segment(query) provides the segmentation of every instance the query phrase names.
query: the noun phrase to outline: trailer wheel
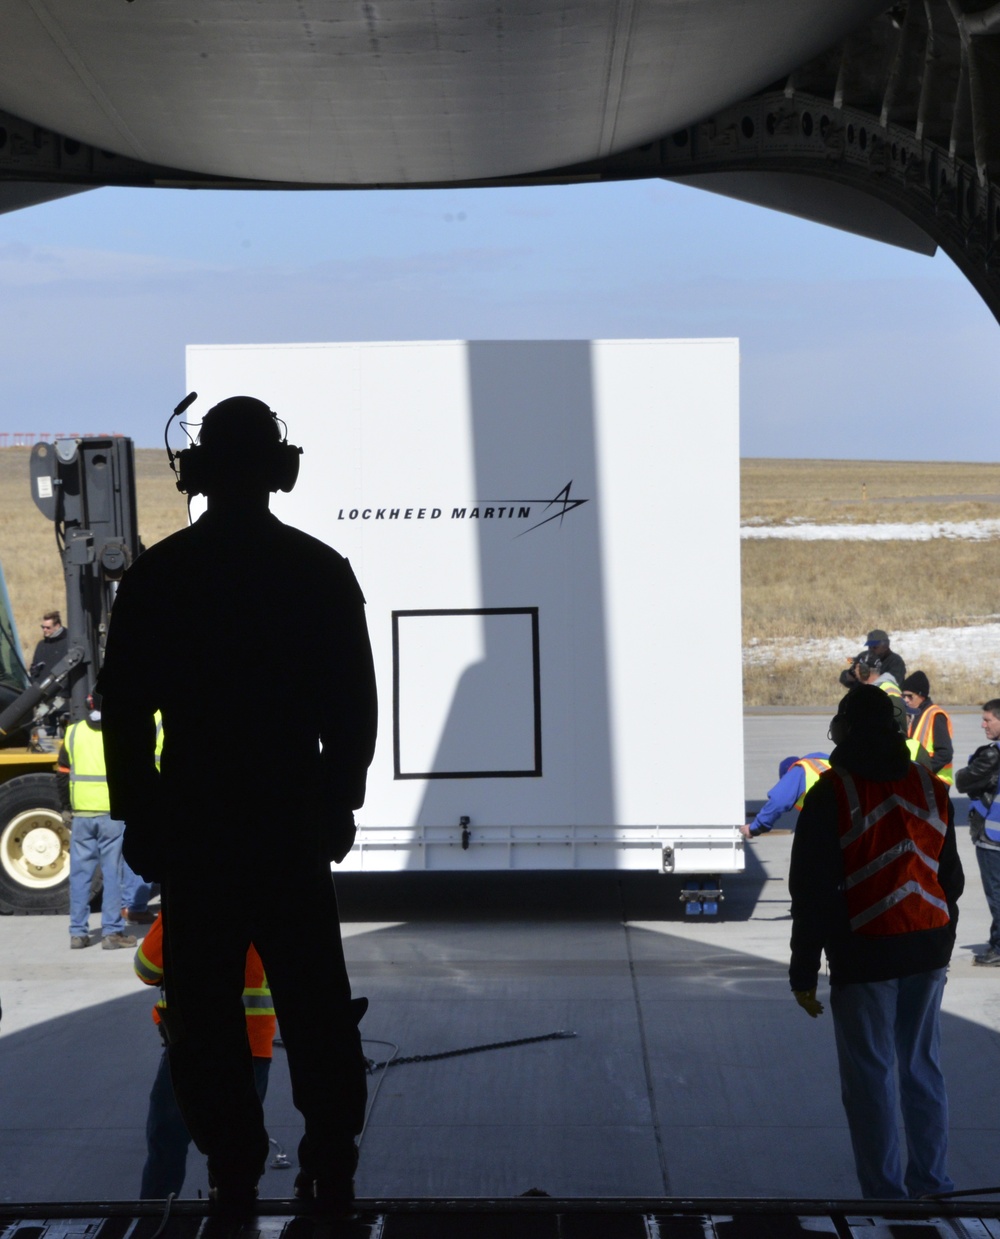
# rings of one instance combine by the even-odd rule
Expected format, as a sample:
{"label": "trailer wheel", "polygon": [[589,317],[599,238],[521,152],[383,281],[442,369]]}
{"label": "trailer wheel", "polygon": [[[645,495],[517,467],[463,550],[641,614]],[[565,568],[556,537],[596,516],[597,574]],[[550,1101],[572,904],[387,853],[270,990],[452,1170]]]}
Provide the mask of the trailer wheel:
{"label": "trailer wheel", "polygon": [[45,774],[28,774],[11,780],[0,788],[0,913],[59,913],[68,911],[68,883],[70,863],[70,829],[62,821],[54,776]]}

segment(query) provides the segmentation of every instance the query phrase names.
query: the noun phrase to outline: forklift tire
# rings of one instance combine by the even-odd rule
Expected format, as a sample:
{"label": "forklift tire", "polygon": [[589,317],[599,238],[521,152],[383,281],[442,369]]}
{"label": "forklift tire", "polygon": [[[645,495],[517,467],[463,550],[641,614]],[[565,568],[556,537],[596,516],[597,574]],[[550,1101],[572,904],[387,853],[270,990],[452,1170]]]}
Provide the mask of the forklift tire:
{"label": "forklift tire", "polygon": [[62,822],[55,777],[49,774],[28,774],[13,779],[0,787],[0,914],[67,913],[69,906],[70,828]]}

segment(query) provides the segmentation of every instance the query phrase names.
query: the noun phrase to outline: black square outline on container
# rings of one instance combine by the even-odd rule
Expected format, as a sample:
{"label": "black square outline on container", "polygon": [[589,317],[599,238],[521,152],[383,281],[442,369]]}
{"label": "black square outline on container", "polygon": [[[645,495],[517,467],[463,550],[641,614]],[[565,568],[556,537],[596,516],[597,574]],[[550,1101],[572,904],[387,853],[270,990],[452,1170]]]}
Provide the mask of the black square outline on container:
{"label": "black square outline on container", "polygon": [[[394,779],[522,778],[520,777],[542,777],[540,672],[539,611],[537,607],[499,607],[495,608],[404,610],[392,611],[393,731],[393,751]],[[402,772],[401,767],[399,703],[400,689],[399,644],[399,619],[413,617],[448,616],[527,615],[531,621],[533,696],[534,754],[534,767],[530,769],[475,771]]]}

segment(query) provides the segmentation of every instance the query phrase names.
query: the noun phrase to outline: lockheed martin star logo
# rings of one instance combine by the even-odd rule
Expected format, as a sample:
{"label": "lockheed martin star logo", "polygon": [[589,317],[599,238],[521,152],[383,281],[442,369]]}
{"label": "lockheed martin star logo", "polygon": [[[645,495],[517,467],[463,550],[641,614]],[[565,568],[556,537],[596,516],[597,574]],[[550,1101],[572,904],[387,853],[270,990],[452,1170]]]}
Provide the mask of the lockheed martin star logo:
{"label": "lockheed martin star logo", "polygon": [[[572,480],[552,498],[487,500],[476,499],[472,507],[452,506],[450,516],[451,521],[481,520],[493,522],[502,520],[522,522],[539,515],[543,517],[514,536],[519,537],[555,520],[561,524],[570,512],[591,500],[571,497]],[[427,503],[423,505],[375,506],[340,508],[337,514],[337,521],[367,521],[391,523],[414,520],[434,522],[448,517],[446,509],[440,502],[437,506]]]}
{"label": "lockheed martin star logo", "polygon": [[520,531],[519,537],[540,527],[554,520],[558,520],[561,525],[566,515],[570,512],[588,502],[588,499],[571,498],[570,492],[573,484],[572,480],[551,499],[528,499],[499,501],[495,500],[478,500],[477,503],[508,503],[532,505],[542,505],[543,512],[556,507],[553,512],[527,529]]}

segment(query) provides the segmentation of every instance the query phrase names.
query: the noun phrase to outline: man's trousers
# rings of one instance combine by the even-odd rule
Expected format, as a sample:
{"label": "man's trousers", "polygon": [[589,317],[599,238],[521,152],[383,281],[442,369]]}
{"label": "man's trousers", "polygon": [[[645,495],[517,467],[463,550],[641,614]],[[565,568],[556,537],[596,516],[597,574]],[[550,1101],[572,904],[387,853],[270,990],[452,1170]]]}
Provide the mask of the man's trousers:
{"label": "man's trousers", "polygon": [[178,1104],[197,1147],[208,1157],[209,1178],[222,1194],[244,1195],[256,1185],[268,1153],[268,1139],[255,1086],[242,999],[246,953],[251,941],[261,956],[287,1054],[294,1104],[305,1120],[305,1134],[299,1148],[299,1166],[313,1178],[334,1180],[352,1175],[356,1161],[354,1137],[362,1130],[367,1093],[366,1070],[343,952],[335,892],[328,862],[286,837],[281,840],[247,831],[237,847],[230,844],[239,832],[207,830],[198,838],[177,832],[162,889],[166,1018],[170,1071]]}
{"label": "man's trousers", "polygon": [[[143,1168],[139,1199],[164,1199],[170,1195],[179,1196],[185,1180],[187,1158],[191,1137],[177,1104],[170,1075],[168,1057],[165,1051],[161,1056],[150,1094],[146,1125],[147,1158]],[[256,1090],[262,1103],[265,1099],[271,1062],[270,1058],[253,1057],[253,1064]]]}
{"label": "man's trousers", "polygon": [[[847,1114],[859,1183],[864,1198],[899,1199],[953,1190],[954,1185],[947,1172],[948,1104],[940,1063],[940,1008],[947,970],[942,968],[898,979],[875,982],[833,985],[829,994],[837,1045],[843,1103]],[[908,1155],[905,1175],[902,1169],[896,1101],[902,1113]]]}

